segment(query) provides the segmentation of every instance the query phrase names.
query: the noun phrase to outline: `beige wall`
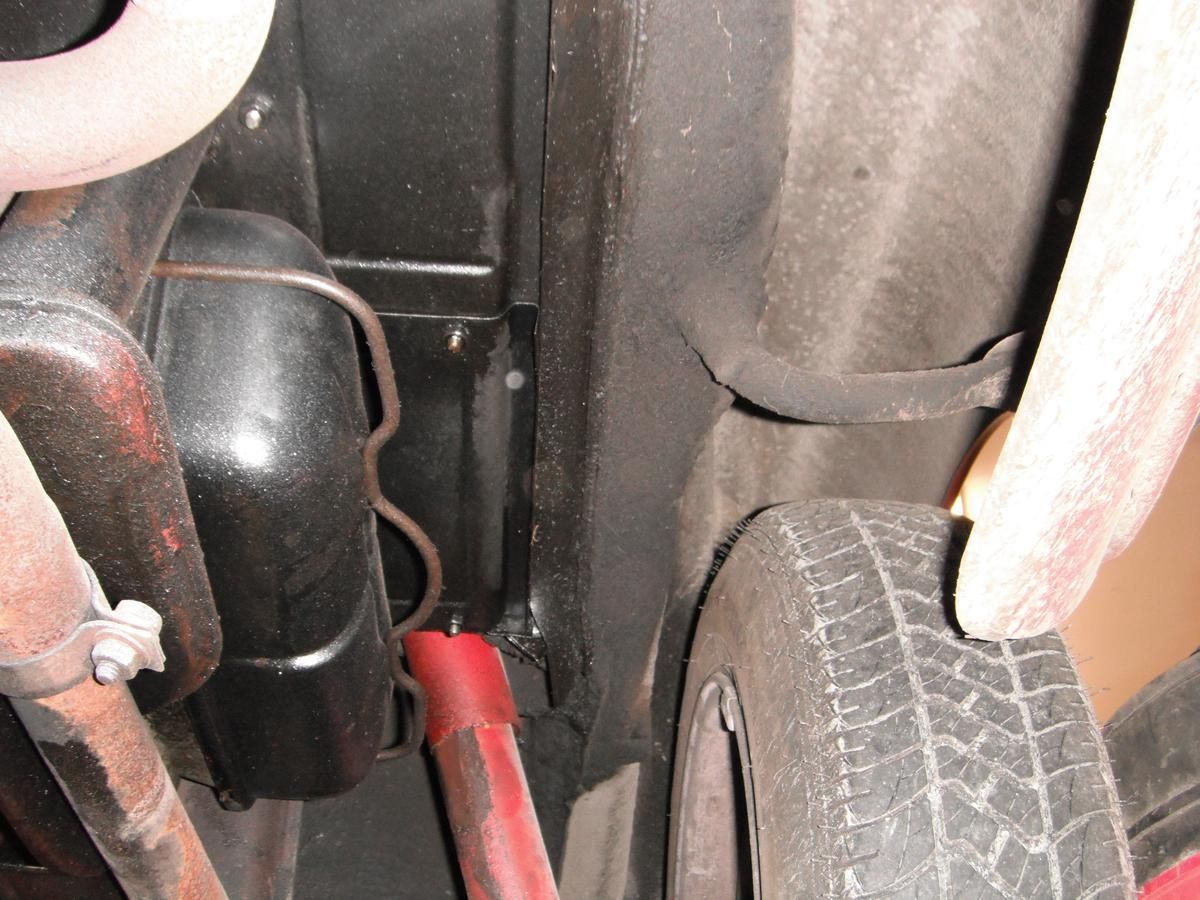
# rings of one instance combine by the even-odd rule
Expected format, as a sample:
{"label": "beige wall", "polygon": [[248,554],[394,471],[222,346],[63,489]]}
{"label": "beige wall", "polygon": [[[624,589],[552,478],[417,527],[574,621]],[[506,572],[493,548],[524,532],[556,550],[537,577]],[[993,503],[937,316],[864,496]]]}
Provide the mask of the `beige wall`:
{"label": "beige wall", "polygon": [[[1105,564],[1087,598],[1062,630],[1092,697],[1099,720],[1105,722],[1127,698],[1152,679],[1200,647],[1200,515],[1196,514],[1200,494],[1200,440],[1194,432],[1161,499],[1136,541],[1120,556]],[[951,508],[969,517],[977,512],[1012,417],[1005,417],[982,440]]]}

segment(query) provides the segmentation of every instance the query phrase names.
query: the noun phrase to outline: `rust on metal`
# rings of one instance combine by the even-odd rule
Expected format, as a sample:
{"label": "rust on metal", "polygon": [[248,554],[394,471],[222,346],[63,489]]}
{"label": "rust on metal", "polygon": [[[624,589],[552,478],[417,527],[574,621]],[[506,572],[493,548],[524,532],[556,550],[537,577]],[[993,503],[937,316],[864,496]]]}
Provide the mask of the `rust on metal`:
{"label": "rust on metal", "polygon": [[220,656],[220,629],[157,374],[134,337],[103,308],[82,296],[0,290],[0,365],[6,375],[0,383],[0,411],[9,418],[45,488],[61,512],[80,554],[91,562],[109,597],[138,599],[156,608],[164,618],[162,644],[170,665],[165,673],[144,673],[132,686],[143,708],[150,709],[192,694],[213,672]]}
{"label": "rust on metal", "polygon": [[[77,684],[50,698],[12,700],[12,707],[111,870],[131,897],[219,898],[225,895],[185,814],[144,720],[124,683],[102,686],[84,672]],[[85,618],[93,590],[63,520],[41,486],[34,469],[7,420],[0,415],[0,663],[19,662],[55,646]]]}
{"label": "rust on metal", "polygon": [[0,816],[13,830],[21,844],[38,865],[62,874],[77,877],[104,876],[108,870],[44,763],[8,701],[0,697],[0,746],[4,746],[4,765],[0,766]]}
{"label": "rust on metal", "polygon": [[84,199],[85,185],[75,185],[57,190],[32,192],[22,195],[19,202],[14,205],[8,220],[9,224],[19,229],[34,229],[40,242],[48,243],[67,232],[71,221]]}
{"label": "rust on metal", "polygon": [[20,194],[0,230],[0,281],[26,292],[83,294],[108,308],[122,323],[128,320],[200,166],[211,137],[209,129],[166,156],[131,172],[86,185]]}
{"label": "rust on metal", "polygon": [[433,751],[439,774],[459,862],[468,896],[474,900],[547,900],[558,896],[511,725],[459,730],[443,739]]}
{"label": "rust on metal", "polygon": [[[49,501],[18,439],[5,417],[0,416],[0,548],[0,662],[16,661],[46,652],[66,639],[87,615],[92,604],[89,578],[56,507]],[[53,614],[48,614],[46,597],[56,598]]]}
{"label": "rust on metal", "polygon": [[128,895],[133,898],[169,897],[184,900],[212,900],[226,895],[185,812],[148,729],[124,683],[102,686],[90,679],[54,697],[32,700],[13,700],[13,706],[105,860]]}
{"label": "rust on metal", "polygon": [[209,143],[207,133],[138,170],[87,185],[22,194],[6,216],[0,236],[0,409],[10,419],[48,492],[57,505],[81,554],[92,562],[100,580],[113,600],[136,599],[154,606],[167,620],[162,642],[170,663],[166,675],[142,675],[132,686],[139,703],[147,710],[190,694],[208,678],[220,655],[220,630],[156,371],[126,325]]}
{"label": "rust on metal", "polygon": [[1155,502],[1194,422],[1200,399],[1200,149],[1189,124],[1200,120],[1200,7],[1190,0],[1135,3],[1111,105],[1071,247],[1033,368],[975,528],[967,543],[957,583],[956,610],[961,627],[973,637],[999,639],[1037,634],[1062,624],[1082,599],[1104,558],[1127,546]]}
{"label": "rust on metal", "polygon": [[377,314],[356,292],[334,280],[299,269],[236,265],[204,262],[163,260],[154,265],[152,274],[157,277],[232,283],[265,284],[296,288],[321,296],[345,310],[361,328],[365,338],[380,400],[381,420],[365,441],[362,451],[365,491],[369,505],[382,518],[394,526],[415,548],[425,568],[425,588],[421,599],[410,615],[390,628],[386,637],[392,677],[395,685],[411,695],[413,703],[414,734],[410,739],[380,753],[380,759],[391,759],[411,753],[420,746],[426,703],[423,687],[405,671],[399,653],[402,639],[423,624],[435,610],[443,585],[442,566],[436,547],[422,528],[383,494],[378,471],[378,457],[382,447],[396,434],[400,421],[400,401],[386,336]]}
{"label": "rust on metal", "polygon": [[448,816],[467,892],[473,900],[485,898],[540,900],[558,895],[517,747],[514,729],[519,719],[499,652],[478,635],[461,634],[453,637],[435,631],[413,632],[404,639],[405,649],[414,675],[427,688],[429,708],[425,731],[437,765]]}
{"label": "rust on metal", "polygon": [[[12,662],[46,651],[65,639],[85,613],[90,590],[85,573],[56,508],[50,503],[7,420],[0,415],[0,617],[0,663]],[[43,864],[74,875],[95,875],[99,861],[41,764],[33,747],[24,739],[8,702],[0,698],[0,734],[4,735],[5,764],[0,765],[0,812],[35,858]],[[57,617],[48,618],[42,601],[45,596],[56,596],[61,604]],[[52,831],[45,826],[49,821],[60,826]]]}

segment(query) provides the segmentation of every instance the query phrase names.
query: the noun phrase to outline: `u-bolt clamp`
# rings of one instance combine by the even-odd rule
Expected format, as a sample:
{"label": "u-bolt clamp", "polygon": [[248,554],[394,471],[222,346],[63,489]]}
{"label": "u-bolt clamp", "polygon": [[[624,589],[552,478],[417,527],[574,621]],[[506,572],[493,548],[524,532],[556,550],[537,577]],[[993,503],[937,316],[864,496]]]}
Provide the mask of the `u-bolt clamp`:
{"label": "u-bolt clamp", "polygon": [[89,677],[104,685],[129,680],[141,670],[164,671],[165,657],[159,640],[162,624],[162,617],[147,604],[134,600],[121,600],[114,609],[110,606],[90,566],[81,560],[89,580],[91,605],[85,617],[67,637],[56,646],[34,656],[14,661],[0,660],[0,692],[11,697],[30,699],[55,695],[72,687]]}

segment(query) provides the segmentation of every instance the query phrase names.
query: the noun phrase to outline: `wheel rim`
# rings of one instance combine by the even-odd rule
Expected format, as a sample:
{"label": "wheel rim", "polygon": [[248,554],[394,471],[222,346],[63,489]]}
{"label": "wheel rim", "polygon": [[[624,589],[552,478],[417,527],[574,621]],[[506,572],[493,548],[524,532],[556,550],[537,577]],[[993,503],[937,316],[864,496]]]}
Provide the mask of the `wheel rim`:
{"label": "wheel rim", "polygon": [[757,840],[758,830],[745,716],[735,682],[726,670],[712,674],[699,689],[687,734],[673,851],[672,896],[684,900],[761,898]]}

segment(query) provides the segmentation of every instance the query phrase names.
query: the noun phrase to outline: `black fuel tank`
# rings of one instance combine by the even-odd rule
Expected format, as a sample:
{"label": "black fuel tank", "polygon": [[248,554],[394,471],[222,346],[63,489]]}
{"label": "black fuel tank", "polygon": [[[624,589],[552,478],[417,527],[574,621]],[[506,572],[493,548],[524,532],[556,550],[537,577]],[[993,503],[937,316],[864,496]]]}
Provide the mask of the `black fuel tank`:
{"label": "black fuel tank", "polygon": [[[379,747],[389,689],[383,634],[386,608],[374,521],[365,503],[360,449],[368,431],[355,333],[347,315],[328,301],[296,289],[170,280],[159,284],[147,322],[147,347],[163,378],[167,405],[224,634],[224,654],[215,675],[192,701],[193,716],[215,780],[229,801],[246,804],[259,797],[305,799],[335,794],[354,786],[367,772]],[[167,246],[166,258],[302,268],[325,276],[330,273],[319,251],[299,232],[274,218],[236,211],[188,209],[181,214]]]}

